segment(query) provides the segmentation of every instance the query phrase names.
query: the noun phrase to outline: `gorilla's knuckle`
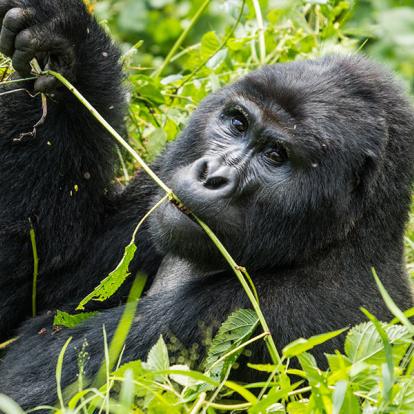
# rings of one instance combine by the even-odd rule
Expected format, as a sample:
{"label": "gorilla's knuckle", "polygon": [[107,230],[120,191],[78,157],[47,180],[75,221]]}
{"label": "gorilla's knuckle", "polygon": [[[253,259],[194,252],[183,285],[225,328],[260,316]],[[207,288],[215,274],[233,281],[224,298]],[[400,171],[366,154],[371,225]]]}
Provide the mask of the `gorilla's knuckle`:
{"label": "gorilla's knuckle", "polygon": [[16,48],[17,49],[23,50],[28,49],[33,49],[37,47],[39,43],[39,41],[37,37],[33,31],[29,29],[26,29],[22,31],[16,36],[15,44]]}

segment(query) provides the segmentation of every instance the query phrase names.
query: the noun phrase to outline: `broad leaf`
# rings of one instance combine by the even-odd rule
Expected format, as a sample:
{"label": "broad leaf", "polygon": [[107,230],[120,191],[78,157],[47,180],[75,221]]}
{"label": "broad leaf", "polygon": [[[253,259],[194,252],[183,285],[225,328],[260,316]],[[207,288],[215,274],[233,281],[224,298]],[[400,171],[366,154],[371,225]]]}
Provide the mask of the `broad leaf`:
{"label": "broad leaf", "polygon": [[[379,334],[374,325],[370,322],[366,322],[352,328],[348,334],[345,343],[345,352],[353,364],[357,362],[364,362],[381,365],[385,361],[385,356],[383,342]],[[400,325],[387,326],[383,325],[390,342],[393,346],[393,355],[396,360],[400,360],[406,349],[409,343],[410,335],[406,328]]]}
{"label": "broad leaf", "polygon": [[73,328],[87,320],[92,317],[98,314],[98,312],[85,312],[77,314],[70,314],[63,311],[58,310],[54,318],[53,325],[58,326],[63,326],[67,328]]}
{"label": "broad leaf", "polygon": [[[167,347],[163,339],[162,334],[157,342],[151,349],[148,354],[147,361],[143,364],[144,368],[153,371],[164,371],[169,369],[169,357]],[[167,376],[163,375],[158,378],[164,378]]]}
{"label": "broad leaf", "polygon": [[205,364],[206,369],[212,377],[222,379],[227,370],[236,361],[242,350],[233,353],[219,362],[220,359],[249,339],[258,325],[259,321],[255,311],[248,309],[241,309],[232,313],[219,329],[209,348]]}
{"label": "broad leaf", "polygon": [[137,249],[135,244],[132,240],[125,248],[124,254],[118,266],[106,277],[100,283],[93,291],[82,300],[76,309],[79,310],[83,310],[88,302],[92,300],[101,302],[104,301],[113,295],[118,290],[125,280],[130,275],[129,268],[130,262],[131,262]]}

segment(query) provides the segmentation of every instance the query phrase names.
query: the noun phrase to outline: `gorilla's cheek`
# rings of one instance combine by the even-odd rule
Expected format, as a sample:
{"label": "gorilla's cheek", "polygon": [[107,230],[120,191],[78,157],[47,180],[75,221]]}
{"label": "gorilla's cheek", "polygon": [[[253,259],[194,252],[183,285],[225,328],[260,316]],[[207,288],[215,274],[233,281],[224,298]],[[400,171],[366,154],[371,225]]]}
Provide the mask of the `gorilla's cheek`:
{"label": "gorilla's cheek", "polygon": [[183,212],[171,202],[166,202],[154,213],[154,217],[157,226],[160,230],[167,238],[172,237],[183,240],[193,237],[196,233],[202,233],[201,228]]}

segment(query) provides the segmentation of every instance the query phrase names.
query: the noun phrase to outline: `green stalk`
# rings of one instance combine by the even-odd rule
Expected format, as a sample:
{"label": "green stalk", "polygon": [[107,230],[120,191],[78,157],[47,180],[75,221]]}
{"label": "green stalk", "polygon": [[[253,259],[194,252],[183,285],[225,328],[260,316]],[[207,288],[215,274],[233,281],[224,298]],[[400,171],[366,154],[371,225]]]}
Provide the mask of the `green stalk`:
{"label": "green stalk", "polygon": [[195,24],[199,19],[209,4],[211,0],[205,0],[197,12],[193,17],[190,22],[188,26],[182,33],[175,43],[162,64],[159,69],[154,72],[153,75],[155,78],[159,78],[162,73],[168,65],[173,57],[174,57],[177,51],[180,47],[187,36]]}
{"label": "green stalk", "polygon": [[259,0],[252,0],[256,16],[257,24],[258,24],[259,40],[259,46],[260,62],[263,66],[266,62],[266,53],[265,36],[265,32],[263,18],[260,5]]}
{"label": "green stalk", "polygon": [[32,295],[32,316],[35,317],[37,309],[36,310],[37,296],[37,283],[38,279],[39,261],[36,242],[35,231],[32,224],[31,220],[29,220],[30,224],[30,237],[32,249],[33,259],[33,272]]}
{"label": "green stalk", "polygon": [[[51,75],[56,77],[80,101],[91,113],[98,121],[138,162],[143,169],[154,181],[158,185],[167,193],[169,199],[176,204],[181,205],[183,204],[172,191],[151,169],[138,154],[115,130],[97,111],[69,81],[60,74],[50,70],[43,73],[43,75]],[[252,290],[241,269],[245,270],[238,266],[228,251],[208,226],[196,216],[192,213],[189,215],[199,224],[209,237],[233,270],[250,300],[259,320],[264,332],[270,332],[269,328],[253,291]],[[264,339],[268,348],[272,361],[276,365],[280,363],[281,359],[273,339],[271,335],[267,335]]]}

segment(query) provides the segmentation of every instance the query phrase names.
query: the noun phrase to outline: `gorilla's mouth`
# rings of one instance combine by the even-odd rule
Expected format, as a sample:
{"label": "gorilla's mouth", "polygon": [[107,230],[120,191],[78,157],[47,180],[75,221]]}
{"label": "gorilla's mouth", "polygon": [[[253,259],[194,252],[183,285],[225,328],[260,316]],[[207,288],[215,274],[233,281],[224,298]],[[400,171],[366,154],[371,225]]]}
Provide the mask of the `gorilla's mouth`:
{"label": "gorilla's mouth", "polygon": [[202,229],[189,215],[192,211],[188,208],[171,201],[166,203],[159,209],[159,213],[157,214],[159,223],[164,229],[169,228],[172,232],[176,233],[180,237],[184,237],[187,235],[192,235],[196,232],[202,233]]}

